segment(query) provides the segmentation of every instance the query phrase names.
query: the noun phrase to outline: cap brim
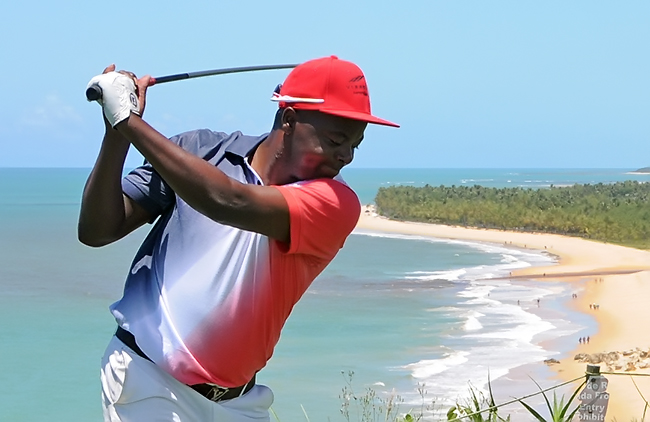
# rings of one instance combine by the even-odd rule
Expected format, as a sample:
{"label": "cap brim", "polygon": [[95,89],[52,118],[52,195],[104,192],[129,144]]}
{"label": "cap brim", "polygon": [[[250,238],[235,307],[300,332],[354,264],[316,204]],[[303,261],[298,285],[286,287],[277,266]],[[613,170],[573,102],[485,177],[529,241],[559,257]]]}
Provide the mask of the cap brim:
{"label": "cap brim", "polygon": [[346,110],[335,110],[324,108],[318,108],[318,111],[328,114],[365,122],[369,123],[382,125],[394,127],[400,127],[400,125],[380,118],[374,116],[366,113],[350,111]]}

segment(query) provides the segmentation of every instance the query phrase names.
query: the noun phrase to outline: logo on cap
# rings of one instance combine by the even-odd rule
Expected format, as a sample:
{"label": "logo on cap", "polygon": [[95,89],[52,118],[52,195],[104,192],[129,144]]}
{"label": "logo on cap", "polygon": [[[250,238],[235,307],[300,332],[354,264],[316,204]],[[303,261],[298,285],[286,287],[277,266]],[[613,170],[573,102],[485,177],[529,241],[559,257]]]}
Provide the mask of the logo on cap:
{"label": "logo on cap", "polygon": [[353,94],[359,94],[363,95],[368,96],[368,91],[367,86],[365,83],[365,75],[358,75],[349,80],[347,88],[353,90]]}

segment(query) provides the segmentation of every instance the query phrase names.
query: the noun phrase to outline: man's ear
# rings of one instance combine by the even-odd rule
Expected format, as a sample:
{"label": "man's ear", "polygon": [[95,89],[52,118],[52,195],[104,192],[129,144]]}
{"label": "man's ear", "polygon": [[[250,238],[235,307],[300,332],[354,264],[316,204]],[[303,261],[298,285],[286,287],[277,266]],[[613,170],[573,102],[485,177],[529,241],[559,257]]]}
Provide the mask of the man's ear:
{"label": "man's ear", "polygon": [[292,134],[295,129],[295,127],[297,120],[297,113],[295,109],[291,107],[286,107],[283,112],[282,116],[281,125],[281,130],[287,135]]}

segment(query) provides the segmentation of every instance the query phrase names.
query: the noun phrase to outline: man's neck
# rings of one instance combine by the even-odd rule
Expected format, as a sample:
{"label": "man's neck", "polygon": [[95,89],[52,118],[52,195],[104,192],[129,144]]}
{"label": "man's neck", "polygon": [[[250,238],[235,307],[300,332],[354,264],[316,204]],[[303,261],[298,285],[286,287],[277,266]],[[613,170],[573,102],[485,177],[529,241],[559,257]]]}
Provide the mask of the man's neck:
{"label": "man's neck", "polygon": [[274,175],[274,165],[277,159],[276,154],[281,151],[283,139],[282,141],[283,132],[274,129],[265,140],[261,142],[251,156],[247,157],[251,166],[262,180],[265,185],[279,184],[283,181],[278,180]]}

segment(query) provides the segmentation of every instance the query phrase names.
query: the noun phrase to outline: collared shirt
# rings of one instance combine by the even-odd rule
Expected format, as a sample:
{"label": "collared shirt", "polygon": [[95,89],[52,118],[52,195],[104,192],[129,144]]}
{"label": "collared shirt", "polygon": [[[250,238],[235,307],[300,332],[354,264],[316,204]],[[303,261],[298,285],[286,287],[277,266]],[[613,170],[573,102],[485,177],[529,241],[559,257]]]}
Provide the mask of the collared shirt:
{"label": "collared shirt", "polygon": [[[260,234],[217,223],[196,211],[175,194],[148,163],[124,177],[123,192],[159,218],[133,260],[122,299],[111,306],[111,311],[121,327],[133,333],[139,346],[150,359],[185,384],[212,383],[227,387],[242,386],[267,363],[279,338],[281,330],[293,307],[314,279],[334,257],[357,222],[361,206],[355,194],[342,180],[318,179],[274,187],[282,193],[288,204],[290,215],[290,244],[285,244]],[[237,132],[230,134],[199,130],[179,135],[171,139],[186,150],[203,158],[232,178],[243,183],[263,184],[245,159],[267,136],[249,137]]]}

